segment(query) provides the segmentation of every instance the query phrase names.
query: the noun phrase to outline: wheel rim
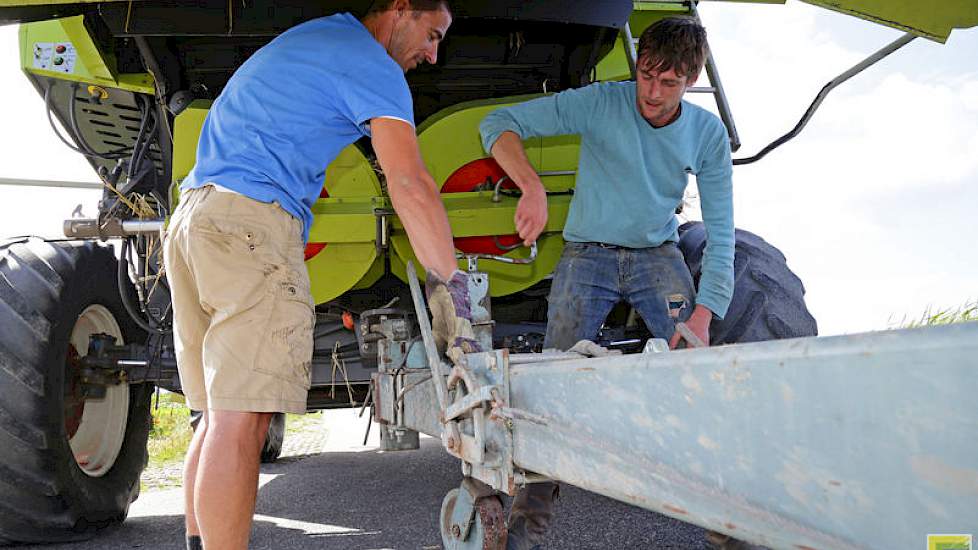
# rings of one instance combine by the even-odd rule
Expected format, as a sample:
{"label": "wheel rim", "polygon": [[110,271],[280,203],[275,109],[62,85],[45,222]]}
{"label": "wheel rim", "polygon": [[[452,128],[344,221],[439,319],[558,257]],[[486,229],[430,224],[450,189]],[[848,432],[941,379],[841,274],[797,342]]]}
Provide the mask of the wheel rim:
{"label": "wheel rim", "polygon": [[[82,407],[66,407],[65,414],[66,428],[77,422],[77,429],[67,429],[71,449],[76,462],[82,471],[90,477],[104,476],[113,466],[120,452],[125,435],[129,404],[129,387],[125,383],[107,387],[105,397],[97,399],[93,398],[86,399]],[[72,362],[73,351],[79,358],[87,354],[90,335],[101,333],[110,335],[116,339],[117,344],[124,344],[121,329],[112,313],[102,305],[95,304],[88,307],[80,314],[71,333],[69,353],[69,366]],[[66,392],[70,391],[73,384],[67,384]]]}

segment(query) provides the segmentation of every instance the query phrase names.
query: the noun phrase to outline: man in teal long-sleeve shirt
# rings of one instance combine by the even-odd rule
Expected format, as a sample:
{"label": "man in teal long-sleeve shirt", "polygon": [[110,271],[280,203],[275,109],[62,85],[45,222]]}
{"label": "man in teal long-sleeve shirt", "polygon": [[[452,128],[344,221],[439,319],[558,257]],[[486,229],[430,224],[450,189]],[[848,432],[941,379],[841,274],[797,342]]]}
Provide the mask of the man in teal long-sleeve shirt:
{"label": "man in teal long-sleeve shirt", "polygon": [[[691,18],[667,18],[649,27],[640,38],[635,82],[599,83],[495,110],[480,125],[483,144],[522,191],[515,219],[517,231],[527,244],[535,240],[547,222],[546,190],[526,157],[521,140],[531,137],[576,134],[581,136],[580,158],[575,190],[563,234],[567,243],[555,274],[549,299],[548,324],[544,346],[566,349],[581,339],[594,340],[612,307],[622,299],[634,306],[654,336],[669,339],[673,348],[681,341],[674,324],[683,320],[702,341],[708,343],[711,317],[723,318],[733,294],[734,236],[730,147],[725,127],[715,115],[681,99],[703,68],[707,49],[705,29]],[[530,485],[516,496],[510,518],[509,549],[527,549],[541,543],[551,520],[556,485],[546,483]],[[696,177],[708,237],[698,293],[678,247],[676,208],[681,204],[690,174]]]}

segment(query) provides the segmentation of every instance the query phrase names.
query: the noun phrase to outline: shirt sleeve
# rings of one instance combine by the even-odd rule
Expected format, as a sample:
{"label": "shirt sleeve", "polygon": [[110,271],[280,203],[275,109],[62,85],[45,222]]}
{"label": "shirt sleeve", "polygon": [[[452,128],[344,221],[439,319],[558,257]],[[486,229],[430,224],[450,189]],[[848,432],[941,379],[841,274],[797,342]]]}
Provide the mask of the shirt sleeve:
{"label": "shirt sleeve", "polygon": [[733,295],[735,242],[732,191],[732,166],[729,139],[722,124],[716,122],[717,129],[705,150],[700,170],[697,174],[697,183],[701,200],[701,207],[707,238],[699,287],[696,302],[708,308],[718,317],[722,319],[726,313]]}
{"label": "shirt sleeve", "polygon": [[372,118],[390,118],[402,120],[414,126],[413,102],[409,88],[403,74],[392,61],[388,64],[385,59],[366,63],[358,70],[344,73],[336,84],[337,94],[341,101],[344,115],[359,128],[363,135],[370,136],[369,123]]}
{"label": "shirt sleeve", "polygon": [[488,153],[501,134],[506,131],[511,131],[519,135],[524,140],[533,137],[580,134],[585,132],[594,109],[594,104],[598,97],[598,84],[567,90],[556,94],[538,98],[515,105],[499,108],[487,115],[480,124],[480,132],[484,149]]}

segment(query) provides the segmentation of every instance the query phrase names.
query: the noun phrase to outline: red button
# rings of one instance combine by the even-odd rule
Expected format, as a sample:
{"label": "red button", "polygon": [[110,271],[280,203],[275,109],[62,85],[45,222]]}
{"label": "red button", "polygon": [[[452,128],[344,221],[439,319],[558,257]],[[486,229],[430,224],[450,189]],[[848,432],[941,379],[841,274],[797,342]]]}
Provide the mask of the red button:
{"label": "red button", "polygon": [[66,51],[66,47],[63,45],[60,44],[56,46],[55,51],[60,54],[65,52]]}

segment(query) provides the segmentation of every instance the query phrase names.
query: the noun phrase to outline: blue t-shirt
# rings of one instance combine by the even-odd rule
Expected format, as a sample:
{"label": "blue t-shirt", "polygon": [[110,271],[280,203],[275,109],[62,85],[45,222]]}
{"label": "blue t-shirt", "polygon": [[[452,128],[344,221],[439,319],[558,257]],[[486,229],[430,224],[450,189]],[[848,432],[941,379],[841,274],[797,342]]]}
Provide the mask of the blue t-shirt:
{"label": "blue t-shirt", "polygon": [[344,13],[305,22],[284,32],[250,57],[234,74],[207,114],[198,145],[195,166],[179,188],[186,190],[214,183],[262,202],[276,202],[285,210],[303,222],[305,240],[313,218],[311,208],[322,190],[325,169],[344,147],[371,133],[368,125],[371,118],[397,118],[414,125],[412,98],[402,69],[354,15]]}
{"label": "blue t-shirt", "polygon": [[654,129],[637,110],[635,82],[595,84],[495,110],[484,119],[480,127],[484,147],[487,153],[503,131],[513,131],[522,138],[576,134],[581,136],[580,158],[574,193],[563,234],[567,241],[606,243],[635,248],[653,247],[678,239],[675,211],[682,201],[689,175],[695,175],[708,236],[697,300],[721,318],[725,315],[733,293],[734,234],[732,196],[732,168],[729,140],[723,124],[716,116],[693,104],[683,101],[680,116],[670,124]]}

